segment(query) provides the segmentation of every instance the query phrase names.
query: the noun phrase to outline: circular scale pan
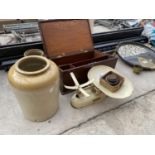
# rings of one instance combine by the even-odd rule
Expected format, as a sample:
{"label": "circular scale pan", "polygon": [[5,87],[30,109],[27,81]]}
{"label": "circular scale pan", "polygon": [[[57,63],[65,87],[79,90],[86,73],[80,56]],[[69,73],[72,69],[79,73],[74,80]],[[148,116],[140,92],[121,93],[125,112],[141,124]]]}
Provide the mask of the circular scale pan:
{"label": "circular scale pan", "polygon": [[117,48],[117,52],[120,58],[128,64],[132,66],[138,66],[143,68],[144,69],[155,69],[155,51],[148,47],[143,45],[143,44],[131,42],[127,42],[125,43],[121,43]]}

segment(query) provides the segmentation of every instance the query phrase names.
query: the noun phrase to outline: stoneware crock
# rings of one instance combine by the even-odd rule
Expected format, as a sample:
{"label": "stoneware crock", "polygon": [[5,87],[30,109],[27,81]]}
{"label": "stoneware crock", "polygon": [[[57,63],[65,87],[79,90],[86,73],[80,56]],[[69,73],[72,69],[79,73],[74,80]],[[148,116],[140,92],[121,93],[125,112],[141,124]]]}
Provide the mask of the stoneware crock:
{"label": "stoneware crock", "polygon": [[33,55],[44,56],[44,52],[40,49],[28,49],[30,50],[26,50],[24,53],[24,56],[29,56]]}
{"label": "stoneware crock", "polygon": [[40,56],[26,56],[17,61],[10,69],[8,73],[8,80],[12,87],[16,97],[18,100],[21,108],[25,117],[30,120],[33,121],[44,121],[52,117],[56,112],[58,108],[59,98],[59,72],[58,68],[56,64],[50,60],[44,57]]}

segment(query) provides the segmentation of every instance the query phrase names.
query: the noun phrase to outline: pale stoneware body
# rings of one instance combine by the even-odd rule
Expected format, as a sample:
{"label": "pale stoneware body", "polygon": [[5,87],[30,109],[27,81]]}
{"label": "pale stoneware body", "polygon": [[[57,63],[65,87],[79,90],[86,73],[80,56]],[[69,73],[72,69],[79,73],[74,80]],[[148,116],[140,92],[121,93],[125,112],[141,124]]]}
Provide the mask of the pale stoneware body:
{"label": "pale stoneware body", "polygon": [[23,58],[16,62],[16,64],[11,67],[8,74],[8,79],[12,87],[16,97],[17,98],[24,115],[26,118],[32,121],[44,121],[52,117],[56,112],[58,108],[59,100],[59,72],[58,68],[55,63],[42,56],[28,56]]}
{"label": "pale stoneware body", "polygon": [[24,56],[29,56],[33,55],[44,56],[44,52],[40,49],[28,49],[30,50],[26,50],[24,53]]}

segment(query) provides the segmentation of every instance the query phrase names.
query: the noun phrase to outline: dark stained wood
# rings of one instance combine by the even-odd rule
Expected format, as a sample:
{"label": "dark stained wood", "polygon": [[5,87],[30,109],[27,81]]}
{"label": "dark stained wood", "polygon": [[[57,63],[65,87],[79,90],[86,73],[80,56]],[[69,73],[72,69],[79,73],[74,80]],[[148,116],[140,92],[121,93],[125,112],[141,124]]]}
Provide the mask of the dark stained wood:
{"label": "dark stained wood", "polygon": [[44,44],[44,49],[46,52],[47,56],[53,60],[59,67],[61,76],[61,82],[60,86],[62,94],[68,93],[70,91],[66,89],[65,90],[64,85],[74,85],[69,73],[73,71],[75,75],[80,83],[84,83],[88,80],[87,75],[88,72],[90,68],[96,65],[106,65],[114,68],[116,64],[117,60],[117,58],[109,54],[106,54],[101,52],[94,49],[91,34],[88,20],[53,20],[51,21],[44,21],[40,22],[40,27]]}
{"label": "dark stained wood", "polygon": [[40,26],[42,33],[43,39],[45,46],[47,54],[49,57],[65,55],[69,55],[71,53],[76,51],[78,52],[84,50],[88,50],[93,49],[93,42],[91,36],[89,24],[90,23],[86,20],[52,20],[54,21],[41,22]]}

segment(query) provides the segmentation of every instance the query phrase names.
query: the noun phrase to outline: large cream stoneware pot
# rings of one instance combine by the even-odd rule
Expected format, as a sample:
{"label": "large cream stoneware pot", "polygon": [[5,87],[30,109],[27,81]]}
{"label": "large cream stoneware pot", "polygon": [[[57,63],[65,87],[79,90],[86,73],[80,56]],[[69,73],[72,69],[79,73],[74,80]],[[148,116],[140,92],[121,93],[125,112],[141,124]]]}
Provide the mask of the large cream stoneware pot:
{"label": "large cream stoneware pot", "polygon": [[57,65],[53,62],[44,57],[40,56],[27,56],[17,61],[10,69],[8,73],[8,78],[9,82],[13,88],[15,95],[19,102],[21,108],[25,117],[30,120],[33,121],[44,121],[48,119],[53,116],[56,112],[58,108],[59,100],[59,71]]}

